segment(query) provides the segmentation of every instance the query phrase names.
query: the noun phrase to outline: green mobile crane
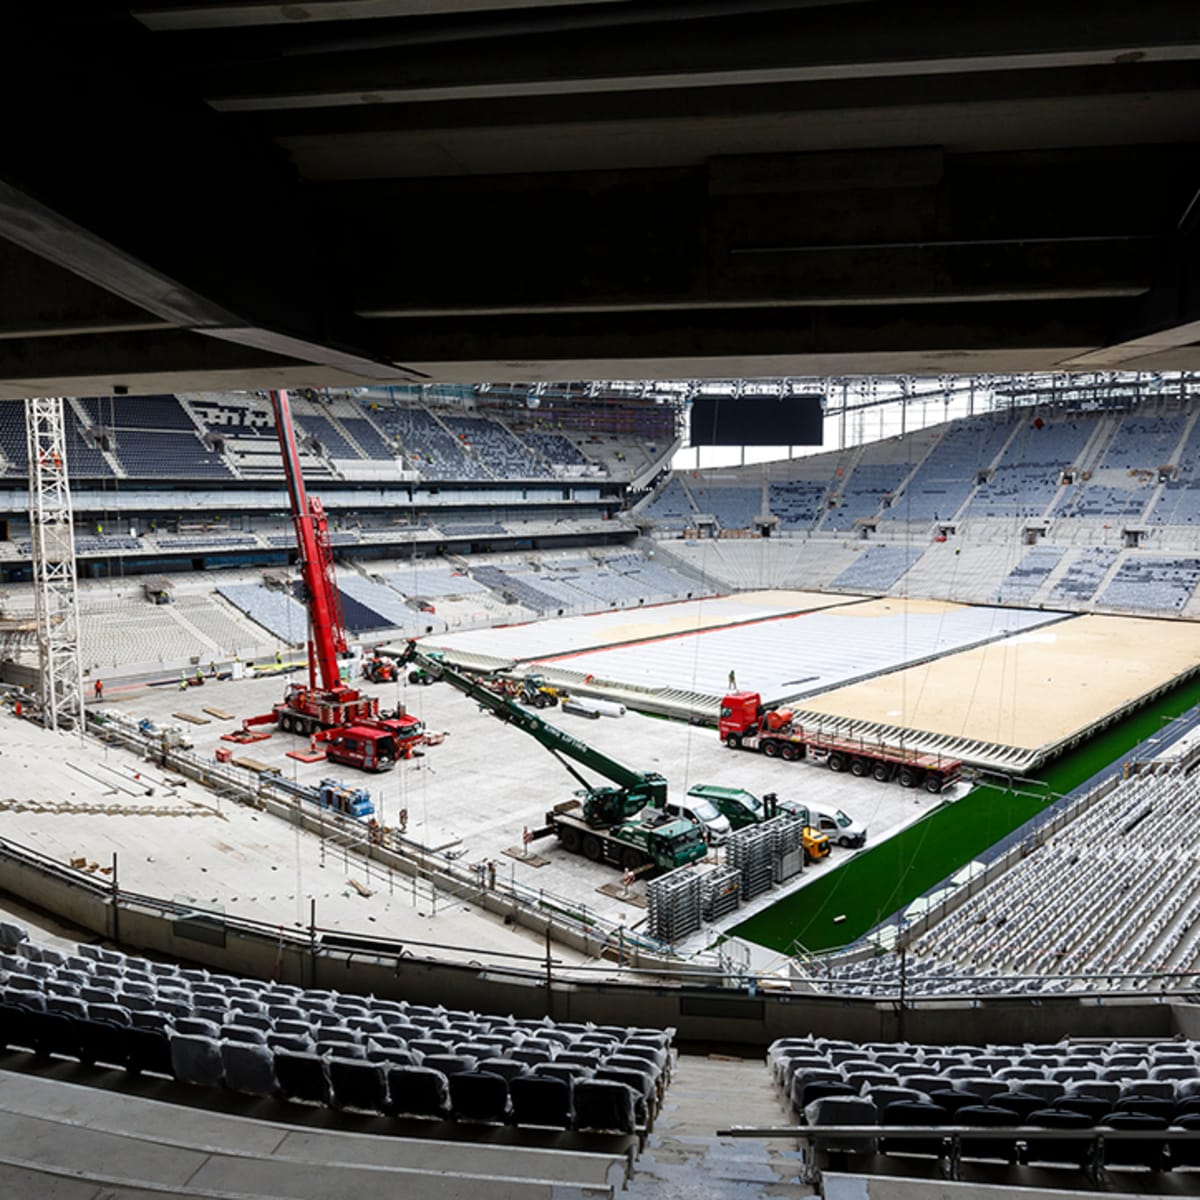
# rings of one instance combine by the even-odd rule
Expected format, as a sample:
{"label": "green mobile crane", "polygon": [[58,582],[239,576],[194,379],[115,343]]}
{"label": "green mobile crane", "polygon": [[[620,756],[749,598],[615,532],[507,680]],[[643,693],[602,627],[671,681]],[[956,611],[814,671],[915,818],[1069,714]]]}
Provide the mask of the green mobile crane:
{"label": "green mobile crane", "polygon": [[[510,697],[493,691],[481,679],[468,676],[449,665],[439,653],[423,651],[411,641],[397,662],[401,669],[413,663],[428,675],[452,685],[500,720],[526,732],[549,750],[581,785],[577,799],[563,803],[546,814],[545,827],[532,831],[533,839],[555,834],[565,850],[643,874],[653,867],[669,870],[703,858],[707,851],[702,827],[690,821],[672,817],[663,810],[667,794],[667,780],[657,772],[636,772],[523,707]],[[573,766],[573,762],[589,768],[616,786],[594,786]]]}

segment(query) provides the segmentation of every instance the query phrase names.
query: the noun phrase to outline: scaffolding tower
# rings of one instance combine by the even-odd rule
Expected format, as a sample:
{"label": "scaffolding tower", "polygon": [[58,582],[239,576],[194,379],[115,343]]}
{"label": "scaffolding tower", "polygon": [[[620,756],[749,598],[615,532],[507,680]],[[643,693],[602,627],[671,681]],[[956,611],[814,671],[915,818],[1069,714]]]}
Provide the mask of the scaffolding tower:
{"label": "scaffolding tower", "polygon": [[81,673],[77,583],[73,515],[67,467],[63,398],[59,397],[27,398],[26,409],[31,547],[39,666],[40,698],[44,724],[48,729],[84,728],[84,697]]}

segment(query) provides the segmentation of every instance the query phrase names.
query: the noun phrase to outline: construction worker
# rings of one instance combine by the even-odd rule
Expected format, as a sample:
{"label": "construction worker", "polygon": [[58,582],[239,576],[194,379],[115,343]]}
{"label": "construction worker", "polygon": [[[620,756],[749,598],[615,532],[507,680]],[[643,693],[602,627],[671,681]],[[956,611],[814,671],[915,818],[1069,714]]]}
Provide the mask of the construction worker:
{"label": "construction worker", "polygon": [[179,686],[179,690],[186,690],[188,686],[188,677],[186,669],[181,669],[181,673]]}
{"label": "construction worker", "polygon": [[281,652],[278,648],[275,653],[275,662],[277,667],[282,665],[282,657]]}
{"label": "construction worker", "polygon": [[732,692],[737,690],[735,670],[731,668],[728,675],[728,682],[729,690]]}
{"label": "construction worker", "polygon": [[214,660],[210,662],[209,674],[210,678],[217,678],[217,666]]}
{"label": "construction worker", "polygon": [[202,669],[199,664],[197,666],[195,676],[197,686],[203,685],[204,681],[204,677]]}
{"label": "construction worker", "polygon": [[94,681],[94,698],[98,701],[103,699],[103,681],[99,678]]}

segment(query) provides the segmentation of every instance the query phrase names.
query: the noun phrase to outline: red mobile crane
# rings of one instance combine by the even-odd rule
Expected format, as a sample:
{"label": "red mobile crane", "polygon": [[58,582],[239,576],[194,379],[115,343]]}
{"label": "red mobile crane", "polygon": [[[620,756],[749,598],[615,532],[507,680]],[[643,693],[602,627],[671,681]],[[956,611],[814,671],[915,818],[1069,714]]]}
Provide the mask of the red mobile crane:
{"label": "red mobile crane", "polygon": [[324,508],[318,498],[306,495],[287,392],[270,392],[297,541],[305,603],[309,622],[308,655],[308,684],[289,683],[283,699],[269,713],[245,719],[243,729],[271,723],[288,732],[311,735],[326,744],[326,755],[329,760],[369,770],[385,770],[423,740],[423,725],[413,717],[403,714],[381,718],[378,700],[342,682],[338,655],[347,649],[347,639],[334,572],[334,564]]}

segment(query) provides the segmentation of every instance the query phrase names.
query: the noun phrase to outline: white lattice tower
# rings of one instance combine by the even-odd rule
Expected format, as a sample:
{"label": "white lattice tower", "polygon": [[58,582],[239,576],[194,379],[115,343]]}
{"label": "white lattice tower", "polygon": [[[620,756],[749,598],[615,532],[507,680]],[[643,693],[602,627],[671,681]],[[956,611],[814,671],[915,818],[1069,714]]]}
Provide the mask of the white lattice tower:
{"label": "white lattice tower", "polygon": [[44,724],[49,728],[84,728],[84,698],[81,673],[76,565],[72,507],[65,449],[64,407],[61,396],[26,399],[30,521],[41,700]]}

